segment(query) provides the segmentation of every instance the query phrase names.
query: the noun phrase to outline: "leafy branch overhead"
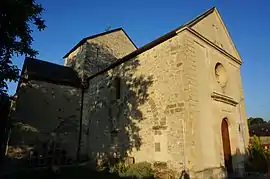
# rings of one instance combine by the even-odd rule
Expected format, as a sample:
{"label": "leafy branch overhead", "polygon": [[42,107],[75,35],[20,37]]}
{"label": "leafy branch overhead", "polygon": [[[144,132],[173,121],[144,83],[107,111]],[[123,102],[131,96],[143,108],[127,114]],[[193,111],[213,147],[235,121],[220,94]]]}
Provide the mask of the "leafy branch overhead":
{"label": "leafy branch overhead", "polygon": [[34,29],[38,29],[39,31],[44,30],[46,26],[44,21],[41,16],[44,10],[42,6],[34,1],[36,0],[1,0],[0,3],[0,93],[6,93],[8,88],[6,81],[17,81],[19,76],[19,70],[16,65],[13,64],[11,58],[16,55],[17,56],[27,56],[34,57],[39,53],[31,47],[33,40],[32,33]]}

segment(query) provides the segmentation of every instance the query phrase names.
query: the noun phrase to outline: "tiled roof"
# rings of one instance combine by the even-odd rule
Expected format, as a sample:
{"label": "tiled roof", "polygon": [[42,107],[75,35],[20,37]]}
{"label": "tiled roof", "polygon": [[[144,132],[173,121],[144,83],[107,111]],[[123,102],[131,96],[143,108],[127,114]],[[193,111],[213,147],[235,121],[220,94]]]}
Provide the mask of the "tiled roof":
{"label": "tiled roof", "polygon": [[266,123],[262,124],[258,124],[250,126],[249,130],[250,136],[255,136],[253,135],[260,136],[270,136],[270,123]]}
{"label": "tiled roof", "polygon": [[22,74],[27,74],[27,79],[32,80],[36,80],[45,81],[53,83],[67,85],[76,87],[80,87],[80,80],[77,74],[72,68],[52,63],[32,58],[27,57],[24,62],[23,68],[22,70]]}

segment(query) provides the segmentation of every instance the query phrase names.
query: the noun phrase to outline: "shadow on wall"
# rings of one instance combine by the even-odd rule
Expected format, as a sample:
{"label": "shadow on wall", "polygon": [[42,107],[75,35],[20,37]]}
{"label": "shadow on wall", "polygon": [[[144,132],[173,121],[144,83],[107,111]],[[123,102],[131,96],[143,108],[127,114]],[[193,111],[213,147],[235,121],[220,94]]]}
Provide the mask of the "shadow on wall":
{"label": "shadow on wall", "polygon": [[[202,170],[198,171],[196,171],[194,175],[199,178],[212,179],[223,179],[227,178],[226,175],[226,168],[224,166],[220,166],[218,167],[214,167],[206,168]],[[186,177],[187,178],[183,177],[179,179],[190,179],[190,177],[187,173]]]}
{"label": "shadow on wall", "polygon": [[184,170],[180,172],[182,173],[181,174],[179,178],[180,179],[190,179],[190,177],[188,173]]}
{"label": "shadow on wall", "polygon": [[[89,86],[85,93],[84,104],[84,116],[82,136],[82,154],[85,154],[100,165],[108,164],[112,158],[117,161],[124,160],[133,149],[139,150],[141,143],[141,137],[139,134],[140,129],[139,126],[144,117],[140,109],[140,108],[148,99],[148,88],[152,85],[153,81],[152,76],[143,75],[138,73],[138,69],[140,66],[140,62],[137,58],[126,62],[114,68],[94,77],[90,77]],[[76,65],[79,66],[83,66],[84,71],[91,72],[96,72],[106,68],[110,64],[116,60],[115,53],[106,47],[98,44],[88,43],[78,56],[77,54],[76,60],[80,61],[85,60],[83,65]],[[134,158],[129,158],[129,162],[134,163]],[[90,74],[84,73],[87,77]]]}
{"label": "shadow on wall", "polygon": [[[213,179],[225,179],[229,178],[238,179],[242,179],[246,177],[245,170],[244,166],[247,161],[247,155],[242,153],[241,153],[239,149],[237,149],[235,154],[234,155],[233,154],[231,159],[233,167],[233,171],[229,171],[228,172],[227,167],[224,166],[224,163],[220,164],[220,166],[207,168],[203,169],[199,171],[192,172],[191,176],[192,175],[193,175],[198,178]],[[191,178],[187,171],[182,171],[182,173],[179,179],[187,179]]]}
{"label": "shadow on wall", "polygon": [[12,107],[11,118],[12,126],[9,138],[7,157],[8,161],[6,162],[16,165],[45,165],[49,165],[53,162],[56,163],[60,163],[69,158],[74,158],[73,155],[75,155],[77,147],[80,112],[80,90],[72,87],[54,84],[41,81],[36,81],[32,80],[22,84],[17,93],[16,103]]}
{"label": "shadow on wall", "polygon": [[96,43],[92,43],[86,42],[82,47],[78,53],[70,59],[68,61],[67,66],[69,66],[75,69],[81,77],[85,76],[89,77],[103,70],[111,64],[117,61],[117,59],[114,54],[117,53],[117,52],[104,45],[101,45]]}

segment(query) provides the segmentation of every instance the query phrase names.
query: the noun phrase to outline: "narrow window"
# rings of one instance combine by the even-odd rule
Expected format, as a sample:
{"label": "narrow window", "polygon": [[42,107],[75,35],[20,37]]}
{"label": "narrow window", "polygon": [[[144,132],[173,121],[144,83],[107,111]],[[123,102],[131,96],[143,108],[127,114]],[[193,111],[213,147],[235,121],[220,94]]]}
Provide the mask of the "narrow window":
{"label": "narrow window", "polygon": [[121,93],[120,89],[121,85],[120,87],[121,83],[121,81],[119,80],[122,80],[118,77],[116,77],[115,82],[115,86],[116,92],[115,90],[116,94],[116,99],[120,99]]}
{"label": "narrow window", "polygon": [[155,143],[155,152],[160,152],[161,150],[160,143]]}

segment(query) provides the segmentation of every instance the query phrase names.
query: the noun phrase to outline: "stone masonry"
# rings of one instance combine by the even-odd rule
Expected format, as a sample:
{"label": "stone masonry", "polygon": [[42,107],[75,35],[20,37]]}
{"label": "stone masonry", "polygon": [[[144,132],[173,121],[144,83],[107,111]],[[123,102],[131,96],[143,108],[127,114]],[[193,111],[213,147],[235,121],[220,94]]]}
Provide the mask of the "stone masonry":
{"label": "stone masonry", "polygon": [[[17,111],[12,116],[27,119],[29,123],[45,131],[49,130],[59,121],[58,114],[61,106],[68,115],[73,115],[75,123],[73,127],[75,133],[67,138],[70,143],[66,143],[70,152],[75,154],[80,147],[80,156],[86,156],[94,162],[113,157],[125,158],[130,157],[136,162],[148,161],[154,166],[162,165],[177,177],[185,170],[191,178],[225,178],[232,167],[233,172],[242,175],[244,170],[243,162],[249,138],[245,112],[244,95],[240,72],[242,61],[216,8],[212,8],[188,23],[138,49],[122,29],[117,29],[83,39],[68,53],[64,56],[66,68],[76,71],[79,76],[88,82],[87,86],[71,86],[40,81],[32,81],[36,88],[21,88],[18,93]],[[44,120],[48,109],[52,120],[48,126],[35,123],[33,116]],[[22,99],[29,98],[34,96],[38,99],[33,101],[37,108],[30,108],[30,104],[22,103]],[[31,109],[42,110],[35,115],[26,115]],[[47,104],[38,94],[44,91],[43,97],[47,99]],[[58,100],[51,96],[53,92],[57,93]],[[82,96],[83,106],[79,103]],[[81,141],[77,140],[81,134]],[[78,127],[81,121],[83,126]],[[69,95],[65,98],[67,91]],[[82,108],[82,113],[78,110]],[[221,124],[226,124],[226,128]]]}
{"label": "stone masonry", "polygon": [[20,87],[17,93],[16,103],[14,105],[14,111],[11,112],[11,119],[14,126],[12,129],[9,142],[9,150],[8,155],[13,152],[12,149],[19,148],[26,148],[33,149],[34,146],[41,148],[43,142],[52,141],[57,133],[59,135],[57,139],[65,149],[70,157],[75,158],[77,149],[80,113],[80,98],[81,94],[79,89],[73,87],[62,85],[58,85],[41,81],[32,80],[30,81],[21,83]]}
{"label": "stone masonry", "polygon": [[[201,178],[214,177],[219,178],[225,176],[221,131],[221,121],[226,118],[228,120],[233,164],[234,169],[241,173],[242,163],[248,136],[244,113],[243,93],[240,75],[240,67],[241,61],[235,51],[232,55],[225,53],[223,49],[216,45],[217,40],[201,38],[200,33],[214,26],[198,23],[192,24],[186,29],[180,29],[177,35],[141,53],[132,59],[99,75],[94,76],[89,82],[89,88],[85,93],[85,110],[83,118],[84,134],[82,144],[83,152],[95,159],[109,155],[130,156],[135,157],[135,162],[146,161],[153,163],[160,162],[166,163],[168,168],[177,172],[188,170],[191,176]],[[223,24],[217,11],[215,10],[205,17],[205,22],[220,25],[220,34],[225,40],[219,39],[219,43],[231,50],[235,48],[228,41],[229,36],[225,36],[226,28],[221,28]],[[117,88],[120,88],[120,98],[116,98]],[[115,83],[116,78],[121,80],[120,87]],[[238,125],[242,126],[242,130],[238,131]],[[220,63],[221,67],[215,67]]]}
{"label": "stone masonry", "polygon": [[84,75],[88,77],[104,69],[114,62],[123,57],[127,55],[137,49],[137,48],[129,39],[125,33],[122,29],[117,29],[111,33],[106,34],[95,37],[94,38],[90,37],[82,44],[78,46],[75,50],[66,56],[65,61],[65,66],[69,66],[74,68],[78,72],[80,76]]}

